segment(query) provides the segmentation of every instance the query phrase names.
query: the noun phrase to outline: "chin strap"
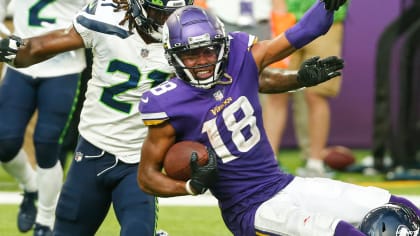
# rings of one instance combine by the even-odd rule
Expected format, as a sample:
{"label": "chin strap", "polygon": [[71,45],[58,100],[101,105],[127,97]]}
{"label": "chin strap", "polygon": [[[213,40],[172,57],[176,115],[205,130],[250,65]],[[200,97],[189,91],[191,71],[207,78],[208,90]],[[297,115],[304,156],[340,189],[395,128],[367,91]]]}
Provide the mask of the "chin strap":
{"label": "chin strap", "polygon": [[225,85],[230,84],[232,83],[233,79],[228,73],[224,73],[224,77],[225,76],[227,80],[223,80],[221,79],[217,81],[217,84]]}

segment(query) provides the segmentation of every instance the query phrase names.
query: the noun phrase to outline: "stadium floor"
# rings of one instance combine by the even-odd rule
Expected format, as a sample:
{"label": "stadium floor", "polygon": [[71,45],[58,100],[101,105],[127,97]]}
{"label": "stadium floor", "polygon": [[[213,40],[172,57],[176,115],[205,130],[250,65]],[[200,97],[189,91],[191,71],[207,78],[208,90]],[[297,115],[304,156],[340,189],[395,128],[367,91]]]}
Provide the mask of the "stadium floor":
{"label": "stadium floor", "polygon": [[[159,204],[162,206],[168,205],[166,206],[217,206],[217,201],[211,194],[207,192],[207,193],[202,195],[196,196],[185,196],[165,198],[159,198]],[[19,204],[22,199],[21,193],[17,192],[0,192],[0,204]],[[420,196],[409,195],[405,195],[405,197],[410,200],[415,204],[420,207]]]}

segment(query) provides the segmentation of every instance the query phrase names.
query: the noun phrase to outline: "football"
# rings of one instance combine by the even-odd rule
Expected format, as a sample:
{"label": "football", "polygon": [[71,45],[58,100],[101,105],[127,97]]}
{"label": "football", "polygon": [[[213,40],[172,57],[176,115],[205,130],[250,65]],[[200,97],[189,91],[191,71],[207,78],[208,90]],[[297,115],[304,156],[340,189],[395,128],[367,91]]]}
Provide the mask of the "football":
{"label": "football", "polygon": [[198,142],[192,141],[180,141],[171,146],[166,155],[163,164],[164,172],[170,177],[178,180],[187,181],[191,176],[190,160],[192,152],[196,152],[198,155],[198,164],[201,166],[208,164],[208,153],[205,145]]}
{"label": "football", "polygon": [[324,163],[329,167],[335,170],[342,171],[344,170],[355,162],[355,158],[354,155],[350,149],[346,147],[342,146],[334,146],[327,148],[323,151]]}

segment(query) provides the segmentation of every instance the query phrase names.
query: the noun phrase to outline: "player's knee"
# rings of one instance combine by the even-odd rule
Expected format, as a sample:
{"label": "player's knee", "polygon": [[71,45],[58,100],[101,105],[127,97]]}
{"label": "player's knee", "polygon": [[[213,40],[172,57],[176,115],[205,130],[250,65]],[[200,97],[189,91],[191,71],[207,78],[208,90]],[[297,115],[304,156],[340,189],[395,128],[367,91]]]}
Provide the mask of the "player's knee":
{"label": "player's knee", "polygon": [[120,218],[121,230],[121,234],[119,234],[123,236],[138,235],[153,235],[155,224],[156,226],[156,212],[155,197],[150,195],[144,194],[136,194],[137,199],[131,199],[132,201],[123,201],[126,203],[130,203],[130,205],[118,205],[121,207],[115,207],[116,213]]}
{"label": "player's knee", "polygon": [[36,160],[39,167],[47,169],[47,168],[51,168],[56,165],[59,155],[59,144],[56,142],[50,143],[52,142],[41,142],[35,141]]}
{"label": "player's knee", "polygon": [[57,204],[56,211],[56,218],[60,221],[66,222],[67,221],[74,221],[76,220],[79,213],[79,207],[77,203],[81,202],[80,201],[80,197],[72,192],[67,188],[63,187]]}
{"label": "player's knee", "polygon": [[58,122],[51,122],[47,124],[44,123],[46,122],[41,122],[45,124],[39,124],[41,123],[40,121],[35,130],[34,137],[34,142],[43,143],[58,143],[61,135],[62,135],[64,123],[63,124],[63,125],[58,125]]}
{"label": "player's knee", "polygon": [[79,192],[82,190],[75,188],[73,184],[68,184],[69,182],[65,182],[68,183],[62,187],[58,201],[55,213],[54,236],[63,236],[86,235],[94,235],[98,228],[100,224],[98,221],[102,217],[95,214],[97,212],[94,210],[88,209],[82,206],[82,200],[85,196]]}
{"label": "player's knee", "polygon": [[0,161],[3,162],[7,162],[11,160],[16,156],[19,151],[21,147],[23,142],[23,138],[15,138],[11,139],[4,139],[0,140]]}

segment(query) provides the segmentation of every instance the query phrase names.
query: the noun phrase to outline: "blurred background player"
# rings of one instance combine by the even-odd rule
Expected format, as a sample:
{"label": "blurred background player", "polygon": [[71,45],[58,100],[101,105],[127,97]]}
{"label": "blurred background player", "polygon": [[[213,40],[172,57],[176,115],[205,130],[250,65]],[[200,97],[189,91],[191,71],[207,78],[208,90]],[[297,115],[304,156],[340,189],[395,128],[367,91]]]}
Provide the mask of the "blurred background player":
{"label": "blurred background player", "polygon": [[[293,95],[294,124],[296,136],[299,146],[302,151],[302,155],[306,162],[305,166],[297,169],[297,174],[301,176],[306,176],[333,177],[333,173],[326,170],[323,161],[322,151],[326,148],[328,140],[330,125],[330,110],[329,99],[337,96],[340,90],[341,82],[341,77],[337,77],[325,83],[293,93],[273,94],[267,96],[263,106],[265,127],[273,150],[277,153],[286,124],[288,107],[288,100],[291,94]],[[347,5],[343,5],[334,15],[334,22],[328,33],[295,52],[290,57],[290,64],[288,69],[293,70],[298,69],[301,63],[306,59],[316,56],[324,57],[330,55],[341,56],[343,33],[343,22],[345,18],[347,10]],[[285,9],[283,9],[284,17],[279,18],[293,19],[293,15],[298,22],[308,8],[312,5],[314,1],[285,0],[286,4]],[[273,22],[274,26],[279,23]]]}
{"label": "blurred background player", "polygon": [[[19,181],[24,191],[23,197],[18,216],[18,229],[22,232],[30,231],[35,221],[34,235],[51,235],[51,230],[54,223],[54,215],[58,195],[62,185],[63,177],[63,169],[58,161],[61,141],[66,131],[67,125],[71,118],[79,83],[80,72],[86,67],[83,49],[65,53],[39,64],[23,69],[15,69],[12,62],[7,66],[0,89],[0,152],[0,159],[5,170]],[[25,38],[44,33],[59,28],[64,28],[69,26],[73,17],[85,4],[85,0],[61,0],[49,2],[34,0],[15,0],[13,17],[14,35]],[[37,178],[30,166],[25,153],[21,149],[24,138],[25,129],[35,110],[39,111],[33,136],[37,165],[36,170]],[[5,9],[9,1],[2,1],[2,8]],[[35,200],[38,195],[37,205],[38,213],[35,207]]]}
{"label": "blurred background player", "polygon": [[[274,145],[274,143],[280,143],[281,134],[279,133],[285,128],[286,122],[281,119],[286,119],[288,106],[286,101],[284,105],[279,105],[282,101],[277,101],[277,95],[288,96],[281,94],[261,94],[261,100],[263,107],[263,112],[264,126],[266,127],[267,133],[270,143],[273,143],[272,147],[276,157],[278,156],[279,150],[278,145]],[[272,37],[275,37],[285,32],[285,30],[292,26],[296,23],[296,19],[294,15],[288,12],[285,0],[272,0],[272,6],[270,22]],[[274,79],[280,75],[287,69],[290,63],[290,56],[289,56],[282,60],[274,63],[263,70],[260,76],[264,78],[271,77]],[[275,130],[268,131],[268,129],[273,129]],[[283,99],[284,101],[288,100]]]}
{"label": "blurred background player", "polygon": [[269,20],[270,19],[271,3],[272,0],[231,0],[227,1],[221,0],[200,0],[199,3],[205,1],[207,9],[214,13],[221,19],[224,24],[226,32],[243,31],[257,36],[261,40],[270,38],[271,36]]}
{"label": "blurred background player", "polygon": [[[137,186],[137,172],[141,149],[147,130],[140,118],[137,108],[143,92],[161,83],[173,75],[173,69],[166,61],[161,41],[162,24],[175,9],[185,5],[191,5],[193,1],[185,0],[142,1],[138,0],[105,0],[91,3],[74,17],[72,27],[55,31],[36,37],[24,39],[25,45],[15,44],[20,40],[10,38],[4,39],[2,43],[17,47],[17,54],[10,49],[3,49],[3,54],[10,53],[6,59],[13,59],[16,66],[22,67],[34,64],[63,52],[81,48],[91,48],[93,55],[92,77],[89,82],[80,118],[79,129],[80,136],[70,168],[58,201],[53,235],[94,235],[106,216],[112,203],[116,216],[121,226],[120,235],[126,236],[137,235],[154,235],[156,224],[156,198],[143,192]],[[37,54],[31,54],[35,50]]]}

